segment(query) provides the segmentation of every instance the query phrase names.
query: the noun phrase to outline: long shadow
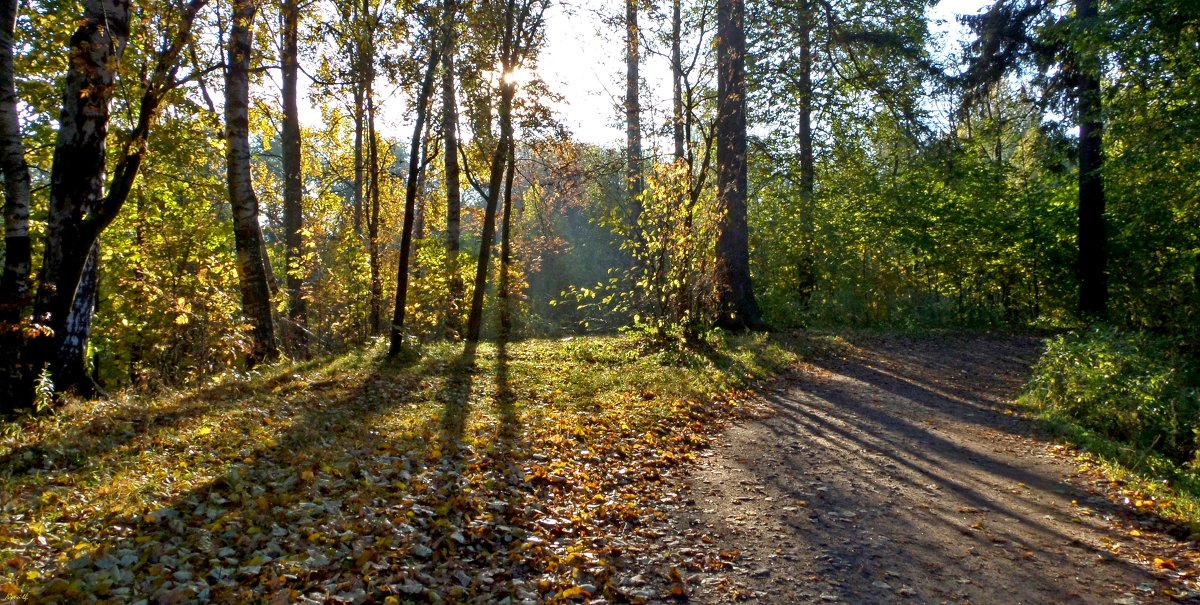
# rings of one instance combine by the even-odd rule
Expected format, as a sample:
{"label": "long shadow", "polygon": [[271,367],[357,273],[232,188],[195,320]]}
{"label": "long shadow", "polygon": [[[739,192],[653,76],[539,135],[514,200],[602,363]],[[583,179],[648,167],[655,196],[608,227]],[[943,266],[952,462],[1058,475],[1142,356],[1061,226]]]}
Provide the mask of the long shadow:
{"label": "long shadow", "polygon": [[457,455],[464,435],[466,419],[470,412],[469,407],[476,369],[478,344],[474,342],[466,342],[463,351],[450,365],[445,385],[438,398],[444,407],[440,422],[442,446],[448,452]]}
{"label": "long shadow", "polygon": [[[1086,566],[1101,560],[1113,576],[1137,582],[1158,582],[1148,571],[1038,519],[1062,509],[1034,499],[1036,493],[1087,503],[1096,515],[1162,523],[1156,514],[1132,510],[1098,498],[1083,489],[944,438],[905,415],[907,407],[936,412],[942,421],[981,425],[996,430],[1027,435],[1029,428],[991,420],[996,409],[975,403],[968,397],[950,398],[928,387],[910,383],[904,360],[892,374],[866,367],[866,357],[849,360],[818,360],[816,366],[869,385],[882,397],[839,383],[801,383],[801,396],[767,397],[779,415],[766,423],[780,444],[794,443],[803,452],[818,452],[817,458],[846,470],[840,474],[788,449],[780,466],[750,460],[742,463],[776,492],[794,498],[821,499],[812,506],[811,525],[792,525],[795,540],[818,552],[815,565],[834,583],[827,589],[849,602],[872,603],[904,600],[888,593],[862,591],[869,582],[853,582],[850,574],[878,580],[917,582],[917,576],[955,572],[967,576],[978,571],[988,580],[1011,584],[1013,603],[1025,599],[1079,600],[1063,586],[1056,570],[1063,564],[1044,548],[1045,542],[1075,550],[1073,558]],[[973,543],[972,554],[999,547],[1007,558],[1017,561],[1015,571],[982,567],[980,561],[946,550]],[[898,486],[936,491],[931,507],[900,507],[893,499],[903,492]],[[1106,523],[1089,523],[1085,536],[1118,542],[1125,536]],[[834,529],[849,521],[833,512],[839,509],[859,510],[853,539]],[[984,491],[1005,491],[1018,484],[1031,491],[998,499]],[[949,576],[935,598],[959,597]],[[967,526],[967,514],[984,514],[988,524]],[[909,575],[893,579],[882,574],[889,566]],[[857,458],[876,471],[864,473],[850,461]],[[951,539],[937,539],[934,526]],[[829,477],[848,480],[844,488]],[[1040,557],[1045,564],[1028,562]]]}
{"label": "long shadow", "polygon": [[[413,577],[424,553],[416,536],[435,522],[431,507],[419,505],[422,495],[414,496],[431,456],[432,434],[412,428],[395,429],[388,421],[396,411],[420,403],[421,384],[430,377],[443,377],[450,391],[461,392],[464,380],[456,363],[446,367],[429,360],[409,367],[384,362],[356,388],[332,399],[320,390],[303,394],[286,408],[296,415],[276,439],[251,441],[243,450],[192,463],[221,466],[211,478],[160,501],[161,507],[144,516],[112,511],[101,518],[79,519],[92,529],[76,536],[91,543],[95,549],[62,551],[58,545],[31,546],[26,557],[50,562],[56,554],[71,552],[57,567],[43,570],[41,586],[48,586],[55,578],[78,583],[73,590],[131,600],[160,598],[179,603],[208,598],[216,602],[262,601],[284,590],[381,594]],[[447,414],[447,434],[453,439],[456,423],[455,412]],[[253,427],[248,425],[222,428],[249,433]],[[221,407],[238,406],[238,400],[217,404]]]}
{"label": "long shadow", "polygon": [[[217,385],[197,388],[166,409],[148,410],[142,407],[125,406],[97,413],[93,419],[59,435],[52,435],[18,447],[0,457],[0,470],[18,474],[41,468],[59,471],[75,468],[116,446],[128,446],[132,440],[148,442],[164,430],[242,405],[248,397],[266,394],[285,395],[302,389],[309,392],[332,386],[332,382],[313,384],[304,383],[301,376],[320,372],[336,362],[337,358],[329,357],[298,364],[291,372],[283,373],[249,388],[243,379],[230,379]],[[110,439],[114,432],[124,433],[130,439],[125,441]]]}
{"label": "long shadow", "polygon": [[[887,373],[868,366],[869,360],[863,357],[838,360],[818,360],[814,365],[861,382],[915,406],[921,406],[952,422],[961,422],[1009,434],[1047,442],[1049,437],[1037,424],[1017,416],[1003,413],[999,408],[1008,404],[1004,397],[994,394],[990,397],[954,385],[955,399],[938,391],[950,390],[943,383],[933,388],[925,386],[913,376],[935,368],[930,359],[939,356],[889,350],[886,359],[878,363],[891,367],[892,372]],[[1132,519],[1164,528],[1168,534],[1181,539],[1192,533],[1190,529],[1150,511],[1125,507],[1105,499],[1101,502],[1077,489],[1073,492],[1079,499],[1092,501],[1096,510],[1103,514]],[[980,374],[989,371],[992,349],[986,348],[968,351],[956,350],[952,362],[944,365],[943,370]],[[1045,481],[1032,478],[1023,479],[1013,473],[1020,473],[1022,469],[1012,467],[975,451],[975,456],[990,467],[998,464],[1008,467],[1005,472],[1014,480],[1044,489],[1061,491],[1065,484],[1054,480]],[[1005,362],[1015,367],[1026,368],[1033,362],[1035,347],[1025,351],[1010,352],[1010,356]],[[846,408],[854,407],[856,412],[868,417],[876,409],[841,397]],[[891,427],[889,423],[900,419],[876,419],[880,426]],[[922,457],[922,452],[914,451],[915,457]],[[980,400],[996,402],[993,406]]]}

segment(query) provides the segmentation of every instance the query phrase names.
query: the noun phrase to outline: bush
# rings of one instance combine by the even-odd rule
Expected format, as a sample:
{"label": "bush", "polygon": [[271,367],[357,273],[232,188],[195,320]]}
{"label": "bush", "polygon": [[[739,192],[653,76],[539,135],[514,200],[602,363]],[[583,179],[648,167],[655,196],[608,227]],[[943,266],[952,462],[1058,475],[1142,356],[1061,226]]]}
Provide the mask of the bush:
{"label": "bush", "polygon": [[1045,354],[1036,365],[1025,395],[1026,400],[1042,408],[1051,419],[1074,423],[1105,438],[1147,453],[1157,453],[1177,464],[1197,463],[1197,432],[1200,427],[1200,367],[1179,341],[1145,333],[1119,331],[1111,328],[1097,328],[1058,337],[1049,341]]}

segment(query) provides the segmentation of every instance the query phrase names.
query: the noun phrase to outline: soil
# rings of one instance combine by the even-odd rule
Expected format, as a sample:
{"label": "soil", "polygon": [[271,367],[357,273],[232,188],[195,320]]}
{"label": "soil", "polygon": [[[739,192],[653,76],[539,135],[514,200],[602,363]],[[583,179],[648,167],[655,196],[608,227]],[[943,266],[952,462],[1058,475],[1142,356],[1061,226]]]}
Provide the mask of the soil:
{"label": "soil", "polygon": [[1041,432],[1013,401],[1040,351],[1040,340],[1031,337],[947,336],[934,338],[862,337],[801,367],[766,388],[754,414],[730,427],[717,448],[703,452],[691,475],[680,482],[681,504],[671,512],[664,552],[652,574],[664,585],[658,596],[672,591],[694,603],[955,603],[1000,604],[1095,603],[1122,605],[1199,601],[1194,570],[1183,569],[1197,549],[1184,531],[1120,499],[1119,484],[1079,468],[1075,453]]}

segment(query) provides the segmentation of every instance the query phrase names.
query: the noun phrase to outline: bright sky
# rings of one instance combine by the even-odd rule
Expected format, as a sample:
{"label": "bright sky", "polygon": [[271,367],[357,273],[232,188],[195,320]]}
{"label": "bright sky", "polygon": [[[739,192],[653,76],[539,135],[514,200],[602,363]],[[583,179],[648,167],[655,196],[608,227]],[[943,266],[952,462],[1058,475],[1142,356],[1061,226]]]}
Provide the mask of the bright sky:
{"label": "bright sky", "polygon": [[[620,107],[623,98],[625,71],[621,4],[610,0],[561,0],[551,4],[546,21],[547,44],[540,58],[538,71],[552,91],[562,96],[564,101],[553,106],[559,118],[582,142],[605,145],[624,145],[623,113]],[[942,0],[926,12],[936,37],[935,52],[941,56],[956,51],[965,32],[956,19],[957,15],[977,13],[988,0]],[[652,112],[668,109],[671,92],[669,60],[663,56],[643,52],[642,75],[649,93],[642,93],[644,131],[665,117]],[[404,107],[403,95],[389,96],[394,86],[380,92],[391,98],[383,99],[381,131],[389,136],[404,139],[411,135],[410,117]],[[320,120],[320,115],[311,108],[304,117],[306,122]],[[646,30],[659,26],[643,15],[641,26]],[[605,25],[604,18],[610,19],[615,25]]]}
{"label": "bright sky", "polygon": [[[588,143],[624,145],[623,112],[620,108],[624,93],[624,65],[623,28],[603,24],[598,16],[623,17],[622,4],[608,0],[568,0],[553,5],[547,17],[547,46],[541,57],[539,72],[553,91],[563,96],[565,101],[555,107],[560,118],[575,134],[577,139]],[[977,13],[988,0],[943,0],[927,11],[937,42],[935,52],[940,56],[956,51],[965,31],[957,21],[957,15]],[[643,54],[641,74],[660,106],[667,107],[670,96],[670,68],[668,58]],[[657,26],[644,17],[641,25],[646,29]],[[644,97],[643,106],[648,108],[652,105]]]}

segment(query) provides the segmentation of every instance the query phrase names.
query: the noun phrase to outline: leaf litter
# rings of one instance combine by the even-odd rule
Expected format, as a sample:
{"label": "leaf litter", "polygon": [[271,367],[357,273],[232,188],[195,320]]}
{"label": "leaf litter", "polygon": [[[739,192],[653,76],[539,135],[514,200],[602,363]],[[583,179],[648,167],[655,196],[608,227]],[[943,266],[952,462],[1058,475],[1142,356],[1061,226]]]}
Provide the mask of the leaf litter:
{"label": "leaf litter", "polygon": [[[647,562],[665,561],[654,545],[663,539],[667,508],[685,500],[673,485],[746,396],[735,390],[795,360],[791,354],[761,338],[700,353],[649,350],[633,337],[528,342],[463,351],[448,345],[432,347],[418,363],[383,362],[380,350],[281,368],[271,375],[228,381],[190,392],[74,403],[55,416],[29,420],[21,433],[0,443],[0,601],[57,602],[478,603],[619,601],[637,603],[688,595],[689,579],[672,564],[646,577]],[[729,561],[715,556],[703,565],[720,567]]]}

